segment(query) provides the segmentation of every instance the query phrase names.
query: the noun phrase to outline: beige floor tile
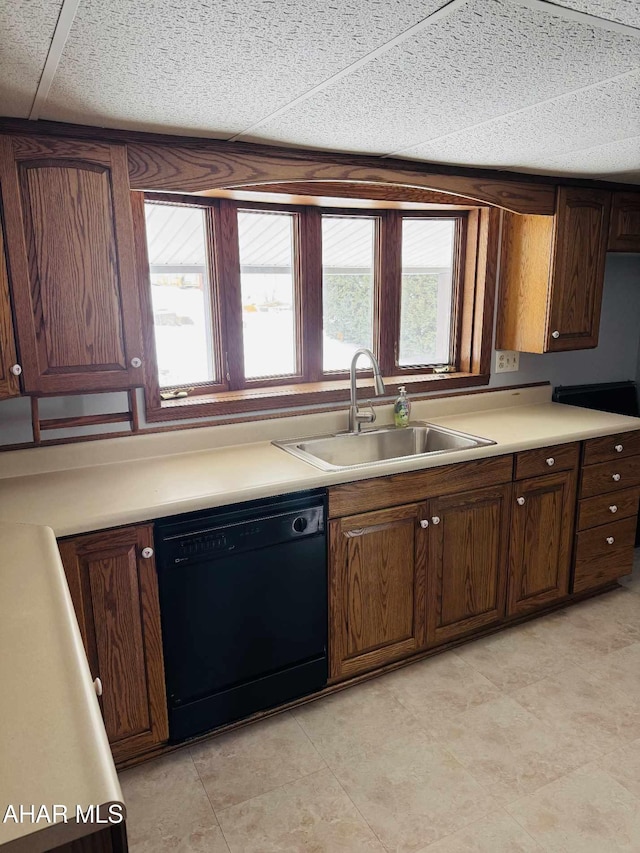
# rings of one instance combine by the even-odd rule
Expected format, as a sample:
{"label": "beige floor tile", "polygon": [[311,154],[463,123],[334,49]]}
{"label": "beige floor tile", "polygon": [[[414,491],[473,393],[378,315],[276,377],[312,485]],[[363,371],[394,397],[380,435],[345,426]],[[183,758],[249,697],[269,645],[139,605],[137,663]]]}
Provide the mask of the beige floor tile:
{"label": "beige floor tile", "polygon": [[600,678],[605,684],[620,691],[640,704],[640,643],[636,643],[617,651],[594,659],[589,667],[589,671]]}
{"label": "beige floor tile", "polygon": [[590,764],[507,806],[507,811],[550,853],[637,853],[640,849],[640,801],[599,767]]}
{"label": "beige floor tile", "polygon": [[199,829],[186,836],[167,836],[161,839],[153,838],[129,844],[129,853],[230,853],[222,831],[218,825],[207,829]]}
{"label": "beige floor tile", "polygon": [[627,742],[640,738],[640,705],[629,697],[609,685],[601,678],[579,667],[564,671],[561,675],[543,679],[535,684],[514,692],[511,696],[539,719],[553,726],[558,724],[572,728],[602,752],[609,752]]}
{"label": "beige floor tile", "polygon": [[207,839],[212,840],[211,851],[217,853],[225,851],[224,842],[217,831],[217,820],[188,751],[184,750],[119,774],[127,811],[127,830],[131,848],[139,844],[141,850],[175,850],[184,853],[198,852],[210,849],[204,846]]}
{"label": "beige floor tile", "polygon": [[424,849],[419,853],[543,853],[543,849],[532,838],[515,820],[504,812],[501,811],[486,817],[432,845]]}
{"label": "beige floor tile", "polygon": [[191,753],[197,770],[211,802],[216,811],[244,801],[324,768],[325,763],[294,718],[288,712],[216,738],[209,742],[191,748]]}
{"label": "beige floor tile", "polygon": [[421,732],[382,742],[377,749],[345,759],[335,770],[336,775],[360,812],[387,849],[393,853],[412,853],[495,810],[497,803],[443,747],[432,742],[425,733]]}
{"label": "beige floor tile", "polygon": [[471,772],[475,779],[496,797],[503,801],[510,801],[525,793],[531,792],[597,756],[602,752],[586,743],[579,733],[569,727],[557,725],[551,726],[541,721],[511,698],[506,697],[481,705],[455,717],[441,739],[442,744]]}
{"label": "beige floor tile", "polygon": [[587,600],[570,608],[587,617],[594,631],[600,632],[605,631],[610,632],[614,631],[626,637],[628,644],[640,641],[640,597],[622,586],[611,591]]}
{"label": "beige floor tile", "polygon": [[632,794],[640,799],[640,739],[611,753],[596,762],[598,766],[605,770],[618,782],[628,789]]}
{"label": "beige floor tile", "polygon": [[383,684],[402,705],[413,714],[426,730],[437,732],[455,715],[485,702],[498,698],[502,694],[491,682],[452,652],[448,652],[417,663],[384,676]]}
{"label": "beige floor tile", "polygon": [[350,755],[375,746],[382,740],[406,732],[421,730],[418,722],[394,697],[385,687],[382,678],[360,685],[356,685],[336,694],[306,705],[294,711],[297,720],[330,766]]}
{"label": "beige floor tile", "polygon": [[558,648],[535,629],[533,623],[517,626],[486,638],[474,641],[457,649],[456,654],[499,688],[503,690],[512,690],[526,686],[547,676],[558,673],[569,667],[571,663]]}
{"label": "beige floor tile", "polygon": [[223,810],[219,814],[220,822],[230,849],[232,853],[384,853],[383,847],[362,818],[331,772],[324,770],[243,803]]}

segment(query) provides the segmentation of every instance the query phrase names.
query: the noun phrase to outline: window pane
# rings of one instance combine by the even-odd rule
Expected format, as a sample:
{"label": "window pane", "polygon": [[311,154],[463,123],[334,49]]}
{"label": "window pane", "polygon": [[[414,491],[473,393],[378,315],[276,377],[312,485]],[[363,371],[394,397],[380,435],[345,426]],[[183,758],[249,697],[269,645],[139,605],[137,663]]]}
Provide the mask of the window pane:
{"label": "window pane", "polygon": [[238,211],[238,219],[245,370],[245,378],[254,378],[297,374],[294,280],[292,265],[293,253],[293,214]]}
{"label": "window pane", "polygon": [[348,369],[354,352],[360,347],[373,348],[374,261],[375,221],[372,217],[322,216],[323,306],[323,370],[331,371]]}
{"label": "window pane", "polygon": [[216,370],[213,354],[209,286],[207,271],[203,209],[168,204],[146,203],[145,210],[155,336],[160,388],[214,381]]}
{"label": "window pane", "polygon": [[402,265],[399,364],[403,366],[448,363],[450,358],[452,302],[452,281],[455,220],[405,219],[402,228]]}

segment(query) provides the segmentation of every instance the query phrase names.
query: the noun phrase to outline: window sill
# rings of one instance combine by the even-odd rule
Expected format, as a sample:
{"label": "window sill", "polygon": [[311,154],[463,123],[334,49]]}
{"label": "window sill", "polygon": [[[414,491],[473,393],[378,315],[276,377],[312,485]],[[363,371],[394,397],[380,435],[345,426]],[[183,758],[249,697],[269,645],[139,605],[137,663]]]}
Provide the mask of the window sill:
{"label": "window sill", "polygon": [[[320,406],[330,409],[348,405],[350,396],[349,380],[341,380],[267,387],[207,395],[202,395],[162,402],[159,406],[147,407],[146,420],[152,423],[198,418],[216,417],[218,423],[221,417],[233,421],[251,420],[253,414],[259,412],[270,418],[284,416],[295,409],[297,413],[304,413],[307,407],[314,407],[309,411],[318,411]],[[471,374],[467,373],[437,374],[432,373],[385,377],[385,405],[389,402],[388,398],[397,396],[399,386],[403,385],[409,394],[416,395],[488,385],[490,378],[489,374]],[[360,402],[367,399],[368,391],[376,404],[371,378],[362,378],[357,381]]]}

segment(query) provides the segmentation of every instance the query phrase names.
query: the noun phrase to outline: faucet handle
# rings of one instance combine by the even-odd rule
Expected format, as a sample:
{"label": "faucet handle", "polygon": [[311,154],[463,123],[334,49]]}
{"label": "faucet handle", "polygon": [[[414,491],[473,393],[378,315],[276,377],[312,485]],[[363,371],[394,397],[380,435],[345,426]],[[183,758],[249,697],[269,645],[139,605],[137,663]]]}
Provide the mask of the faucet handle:
{"label": "faucet handle", "polygon": [[369,411],[362,411],[358,410],[357,415],[358,421],[365,423],[373,423],[376,419],[376,414],[370,400],[367,400],[366,403],[368,407]]}

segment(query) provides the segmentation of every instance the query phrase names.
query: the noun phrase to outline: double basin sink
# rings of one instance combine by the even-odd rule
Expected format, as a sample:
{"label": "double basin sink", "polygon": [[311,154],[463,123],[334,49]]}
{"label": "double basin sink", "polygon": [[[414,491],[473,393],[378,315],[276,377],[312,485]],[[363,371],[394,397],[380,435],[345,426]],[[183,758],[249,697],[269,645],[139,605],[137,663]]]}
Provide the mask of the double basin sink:
{"label": "double basin sink", "polygon": [[365,430],[359,433],[341,433],[304,439],[277,441],[271,443],[324,471],[335,471],[374,465],[397,460],[429,457],[450,452],[495,444],[494,441],[422,422],[415,422],[404,428],[386,427],[378,429]]}

